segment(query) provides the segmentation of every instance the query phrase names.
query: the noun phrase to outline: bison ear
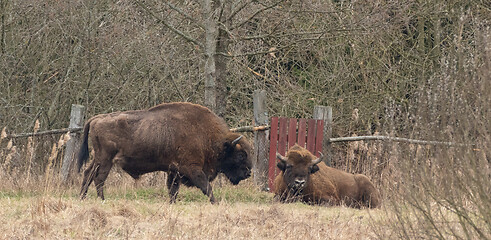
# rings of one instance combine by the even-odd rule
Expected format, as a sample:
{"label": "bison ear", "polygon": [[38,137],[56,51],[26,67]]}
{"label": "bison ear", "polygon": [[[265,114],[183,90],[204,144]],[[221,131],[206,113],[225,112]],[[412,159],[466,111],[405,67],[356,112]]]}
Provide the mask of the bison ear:
{"label": "bison ear", "polygon": [[277,164],[277,167],[282,171],[284,172],[286,168],[287,165],[286,160],[287,158],[278,153],[277,152],[276,157],[280,160]]}
{"label": "bison ear", "polygon": [[277,167],[283,172],[285,171],[286,167],[286,162],[280,161],[277,163]]}
{"label": "bison ear", "polygon": [[240,135],[240,136],[229,142],[230,141],[226,141],[224,144],[224,146],[227,152],[232,152],[236,150],[236,146],[240,140],[243,136],[244,135]]}
{"label": "bison ear", "polygon": [[317,164],[318,164],[322,161],[321,158],[317,158],[313,160],[312,159],[312,164],[309,168],[310,172],[310,174],[312,174],[320,170],[319,169],[319,168]]}
{"label": "bison ear", "polygon": [[312,165],[310,168],[310,174],[312,174],[318,171],[319,171],[319,167],[316,165]]}

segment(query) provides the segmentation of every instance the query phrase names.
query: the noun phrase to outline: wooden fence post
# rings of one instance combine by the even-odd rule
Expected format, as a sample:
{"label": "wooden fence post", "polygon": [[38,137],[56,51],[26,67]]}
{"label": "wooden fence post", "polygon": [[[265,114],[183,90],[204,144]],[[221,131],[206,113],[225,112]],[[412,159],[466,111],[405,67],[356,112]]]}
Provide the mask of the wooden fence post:
{"label": "wooden fence post", "polygon": [[314,106],[314,113],[313,115],[314,119],[320,119],[324,120],[323,135],[322,147],[324,155],[324,157],[323,161],[329,166],[331,166],[332,162],[332,147],[330,141],[331,136],[332,138],[332,107],[326,106]]}
{"label": "wooden fence post", "polygon": [[[261,190],[268,191],[268,170],[269,148],[269,129],[264,131],[254,131],[254,180],[256,185],[260,187]],[[254,122],[254,126],[259,126],[263,125],[265,126],[269,124],[269,118],[267,110],[266,97],[266,90],[255,90],[253,94],[253,102]]]}
{"label": "wooden fence post", "polygon": [[[77,153],[81,143],[80,138],[80,133],[76,133],[70,132],[70,140],[67,142],[62,164],[61,169],[62,181],[67,182],[69,178],[70,172],[73,167],[73,163],[75,158],[76,153]],[[83,127],[85,107],[81,105],[72,104],[70,119],[69,128],[79,128]]]}

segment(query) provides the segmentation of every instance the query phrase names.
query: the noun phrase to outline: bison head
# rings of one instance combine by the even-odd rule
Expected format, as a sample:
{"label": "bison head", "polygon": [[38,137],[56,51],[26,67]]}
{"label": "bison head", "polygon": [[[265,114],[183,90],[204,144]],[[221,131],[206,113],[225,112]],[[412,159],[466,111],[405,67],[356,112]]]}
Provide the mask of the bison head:
{"label": "bison head", "polygon": [[278,153],[277,152],[277,157],[280,161],[277,163],[277,167],[282,171],[283,175],[283,179],[288,188],[292,193],[296,194],[300,194],[307,185],[310,175],[318,171],[319,167],[316,165],[321,162],[321,158],[316,158],[306,150],[304,150],[308,152],[299,151],[295,151],[295,149],[290,149],[286,158]]}
{"label": "bison head", "polygon": [[246,139],[241,135],[231,133],[227,138],[224,144],[223,156],[221,160],[221,164],[220,171],[225,174],[228,179],[235,185],[241,181],[251,176],[252,163],[251,156],[251,149],[250,145]]}

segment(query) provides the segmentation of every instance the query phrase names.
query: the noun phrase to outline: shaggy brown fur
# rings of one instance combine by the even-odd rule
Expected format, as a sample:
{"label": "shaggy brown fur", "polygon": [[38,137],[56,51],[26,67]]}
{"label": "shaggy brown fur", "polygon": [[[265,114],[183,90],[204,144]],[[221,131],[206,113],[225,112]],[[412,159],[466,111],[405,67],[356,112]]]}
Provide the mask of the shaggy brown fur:
{"label": "shaggy brown fur", "polygon": [[84,128],[83,143],[79,153],[78,163],[79,169],[88,158],[88,143],[89,133],[95,155],[94,159],[85,170],[80,195],[83,200],[91,182],[95,182],[98,196],[104,199],[103,190],[103,185],[113,164],[117,164],[136,180],[143,174],[155,171],[168,171],[167,184],[171,201],[175,202],[180,183],[197,187],[210,198],[211,203],[215,201],[210,183],[216,177],[219,172],[223,172],[234,185],[250,176],[252,165],[250,157],[251,147],[247,140],[241,135],[231,132],[224,121],[208,109],[199,105],[188,103],[167,103],[158,105],[147,110],[128,111],[97,115],[87,121]]}
{"label": "shaggy brown fur", "polygon": [[359,174],[352,174],[336,169],[329,167],[313,155],[307,150],[295,144],[288,152],[286,158],[280,155],[277,156],[281,160],[278,164],[278,168],[283,171],[275,178],[275,198],[281,201],[291,201],[300,200],[305,202],[312,203],[335,205],[343,203],[352,207],[369,207],[374,208],[379,206],[379,194],[371,182],[365,175]]}

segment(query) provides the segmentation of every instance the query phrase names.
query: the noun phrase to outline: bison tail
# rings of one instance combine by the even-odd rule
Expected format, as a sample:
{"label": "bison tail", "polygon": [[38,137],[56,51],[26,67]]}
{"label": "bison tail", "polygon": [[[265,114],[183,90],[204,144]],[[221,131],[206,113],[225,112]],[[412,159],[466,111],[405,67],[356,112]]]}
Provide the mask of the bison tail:
{"label": "bison tail", "polygon": [[78,151],[77,164],[78,168],[77,169],[79,173],[82,166],[87,160],[89,156],[88,143],[88,137],[90,125],[90,121],[89,121],[85,124],[84,128],[82,144],[81,144],[79,152]]}

